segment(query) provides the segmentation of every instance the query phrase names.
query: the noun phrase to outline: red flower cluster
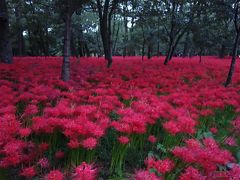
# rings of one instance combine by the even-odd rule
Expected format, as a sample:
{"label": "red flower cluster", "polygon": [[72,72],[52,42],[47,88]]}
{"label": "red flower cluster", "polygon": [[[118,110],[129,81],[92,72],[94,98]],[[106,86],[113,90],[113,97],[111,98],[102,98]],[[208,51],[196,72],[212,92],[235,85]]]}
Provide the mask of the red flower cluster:
{"label": "red flower cluster", "polygon": [[172,152],[176,157],[181,158],[184,162],[189,163],[194,163],[199,165],[202,166],[207,173],[216,171],[218,165],[227,165],[227,163],[234,161],[234,159],[230,152],[225,150],[220,149],[215,140],[211,138],[207,138],[203,140],[203,144],[202,144],[198,141],[194,139],[192,139],[186,140],[186,147],[175,147]]}
{"label": "red flower cluster", "polygon": [[98,171],[97,169],[92,166],[94,165],[90,165],[84,162],[76,168],[74,173],[73,176],[73,180],[95,180],[97,179],[97,175]]}
{"label": "red flower cluster", "polygon": [[170,172],[174,167],[174,163],[173,161],[169,159],[161,160],[156,160],[155,158],[151,157],[149,157],[149,158],[145,160],[145,164],[147,165],[147,169],[149,170],[151,169],[155,169],[158,173],[165,174]]}

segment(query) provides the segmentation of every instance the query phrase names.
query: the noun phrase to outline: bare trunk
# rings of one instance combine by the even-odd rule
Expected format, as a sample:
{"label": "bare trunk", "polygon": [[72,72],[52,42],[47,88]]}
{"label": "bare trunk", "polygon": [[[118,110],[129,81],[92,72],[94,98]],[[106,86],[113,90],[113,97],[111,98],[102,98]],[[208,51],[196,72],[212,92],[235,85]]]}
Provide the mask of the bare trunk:
{"label": "bare trunk", "polygon": [[113,53],[115,56],[117,44],[119,35],[120,27],[120,23],[119,21],[116,34],[113,48]]}
{"label": "bare trunk", "polygon": [[71,32],[71,43],[70,41],[71,52],[73,56],[77,57],[78,55],[76,47],[75,38],[73,32]]}
{"label": "bare trunk", "polygon": [[183,35],[185,34],[187,28],[185,28],[181,33],[175,36],[170,37],[170,41],[169,46],[167,53],[166,58],[164,62],[164,65],[167,65],[168,63],[172,58],[174,54],[176,48]]}
{"label": "bare trunk", "polygon": [[111,21],[113,10],[112,8],[109,13],[109,10],[110,0],[106,0],[104,4],[104,8],[102,9],[101,3],[100,0],[97,0],[97,4],[100,21],[100,28],[103,45],[104,52],[105,56],[105,58],[107,61],[107,67],[110,68],[112,64],[112,42],[111,35],[112,37],[111,26]]}
{"label": "bare trunk", "polygon": [[225,52],[226,48],[225,44],[222,44],[221,47],[219,54],[219,58],[223,59],[225,56]]}
{"label": "bare trunk", "polygon": [[12,62],[12,49],[10,37],[9,32],[9,25],[7,9],[6,1],[5,0],[1,0],[0,3],[0,38],[0,61],[5,62],[3,63],[11,64]]}
{"label": "bare trunk", "polygon": [[201,49],[199,53],[199,63],[202,63],[202,54],[203,50]]}
{"label": "bare trunk", "polygon": [[240,36],[240,32],[238,31],[235,38],[235,41],[232,54],[232,59],[231,64],[228,75],[227,79],[225,83],[225,87],[226,87],[231,83],[233,74],[234,72],[236,61],[236,59],[238,48]]}
{"label": "bare trunk", "polygon": [[167,65],[171,58],[172,58],[173,50],[173,43],[171,42],[170,41],[168,49],[164,63],[164,65]]}
{"label": "bare trunk", "polygon": [[158,34],[157,47],[157,55],[159,58],[160,54],[160,17],[158,17]]}
{"label": "bare trunk", "polygon": [[145,43],[146,43],[144,29],[142,25],[142,34],[143,38],[142,51],[142,60],[144,60],[145,50]]}
{"label": "bare trunk", "polygon": [[124,12],[124,43],[123,56],[124,58],[127,54],[127,48],[128,34],[128,25],[127,27],[128,21],[126,15],[127,17],[127,1],[125,1]]}
{"label": "bare trunk", "polygon": [[184,48],[183,52],[182,57],[186,57],[189,56],[189,40],[190,42],[189,37],[189,31],[186,36],[185,43],[184,44]]}
{"label": "bare trunk", "polygon": [[17,5],[15,9],[15,14],[18,25],[17,30],[17,38],[18,42],[17,55],[19,56],[23,56],[25,54],[24,49],[24,43],[23,30],[22,26],[20,22],[21,22],[21,10]]}
{"label": "bare trunk", "polygon": [[151,59],[152,55],[152,45],[150,45],[152,44],[148,45],[148,59]]}
{"label": "bare trunk", "polygon": [[64,55],[62,68],[62,72],[61,79],[64,81],[68,81],[70,78],[70,58],[71,54],[70,50],[71,34],[71,15],[69,7],[67,7],[66,17],[65,21],[65,25],[64,42]]}

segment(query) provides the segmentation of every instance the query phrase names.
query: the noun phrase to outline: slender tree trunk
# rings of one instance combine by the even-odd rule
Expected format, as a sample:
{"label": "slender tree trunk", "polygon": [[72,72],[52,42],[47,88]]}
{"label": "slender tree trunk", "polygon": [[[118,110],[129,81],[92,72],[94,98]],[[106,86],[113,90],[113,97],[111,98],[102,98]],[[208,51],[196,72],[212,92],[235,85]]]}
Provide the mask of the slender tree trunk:
{"label": "slender tree trunk", "polygon": [[17,55],[19,56],[23,56],[25,54],[24,49],[24,43],[23,30],[21,22],[20,24],[21,18],[21,10],[18,5],[17,5],[15,9],[15,13],[16,19],[18,25],[17,30],[17,36],[18,44]]}
{"label": "slender tree trunk", "polygon": [[84,48],[85,50],[87,58],[88,57],[90,57],[90,55],[91,55],[87,44],[86,42]]}
{"label": "slender tree trunk", "polygon": [[166,56],[164,63],[164,65],[167,65],[171,58],[173,53],[173,44],[172,39],[169,44],[168,50]]}
{"label": "slender tree trunk", "polygon": [[9,24],[7,8],[6,0],[1,0],[0,3],[0,38],[0,61],[5,62],[3,63],[11,64],[12,62],[12,48],[9,31]]}
{"label": "slender tree trunk", "polygon": [[111,52],[112,50],[110,46],[111,46],[110,40],[111,41],[109,38],[110,37],[109,34],[108,30],[109,30],[108,26],[105,23],[105,21],[102,25],[102,30],[101,30],[103,45],[104,50],[105,58],[108,62],[107,65],[108,68],[110,68],[112,64],[112,52]]}
{"label": "slender tree trunk", "polygon": [[219,54],[219,58],[223,59],[225,56],[225,52],[226,48],[225,44],[222,44],[221,47]]}
{"label": "slender tree trunk", "polygon": [[231,83],[233,74],[234,72],[236,61],[236,59],[238,48],[240,36],[240,31],[238,31],[235,38],[235,41],[232,53],[232,59],[231,64],[228,75],[227,79],[225,83],[225,87],[226,87]]}
{"label": "slender tree trunk", "polygon": [[48,27],[45,27],[45,50],[46,56],[49,56],[49,36]]}
{"label": "slender tree trunk", "polygon": [[157,55],[159,58],[160,54],[160,17],[158,17],[158,31],[157,35],[158,33],[157,47]]}
{"label": "slender tree trunk", "polygon": [[167,65],[168,63],[172,58],[174,54],[176,48],[179,42],[185,33],[187,29],[187,26],[186,28],[182,30],[182,32],[174,36],[170,36],[170,40],[169,47],[167,53],[166,58],[164,62],[164,65]]}
{"label": "slender tree trunk", "polygon": [[187,32],[186,39],[185,38],[184,48],[183,52],[182,57],[184,57],[188,56],[189,52],[189,40],[190,42],[189,37],[189,32]]}
{"label": "slender tree trunk", "polygon": [[100,31],[96,32],[96,36],[98,51],[97,49],[98,55],[98,56],[102,56],[102,51],[100,43],[99,32]]}
{"label": "slender tree trunk", "polygon": [[117,53],[116,52],[116,49],[119,35],[120,27],[120,23],[119,21],[116,34],[113,48],[113,54]]}
{"label": "slender tree trunk", "polygon": [[124,10],[124,43],[123,56],[124,58],[127,54],[127,48],[128,34],[128,28],[127,23],[128,25],[127,12],[127,1],[125,1]]}
{"label": "slender tree trunk", "polygon": [[204,50],[200,49],[199,56],[199,63],[202,63],[202,57],[203,51]]}
{"label": "slender tree trunk", "polygon": [[106,67],[110,68],[112,64],[112,41],[111,22],[112,16],[116,7],[118,1],[116,0],[112,2],[112,8],[110,8],[110,0],[105,0],[104,7],[103,9],[100,0],[97,0],[97,6],[99,15],[100,23],[100,28],[103,45],[104,52],[105,56],[105,58],[108,62]]}
{"label": "slender tree trunk", "polygon": [[65,20],[65,24],[64,41],[64,55],[63,59],[62,72],[61,79],[64,81],[68,81],[70,78],[70,58],[71,54],[70,50],[71,34],[71,16],[69,4],[68,5]]}
{"label": "slender tree trunk", "polygon": [[142,28],[142,34],[143,38],[142,51],[142,60],[144,60],[145,50],[145,44],[146,42],[144,30],[143,25]]}
{"label": "slender tree trunk", "polygon": [[23,35],[23,31],[19,26],[18,35],[18,56],[23,56],[25,53],[24,39]]}
{"label": "slender tree trunk", "polygon": [[148,46],[148,59],[151,59],[152,55],[152,45],[150,43]]}
{"label": "slender tree trunk", "polygon": [[71,40],[70,44],[71,50],[72,55],[76,57],[78,56],[76,47],[75,38],[73,32],[71,32]]}

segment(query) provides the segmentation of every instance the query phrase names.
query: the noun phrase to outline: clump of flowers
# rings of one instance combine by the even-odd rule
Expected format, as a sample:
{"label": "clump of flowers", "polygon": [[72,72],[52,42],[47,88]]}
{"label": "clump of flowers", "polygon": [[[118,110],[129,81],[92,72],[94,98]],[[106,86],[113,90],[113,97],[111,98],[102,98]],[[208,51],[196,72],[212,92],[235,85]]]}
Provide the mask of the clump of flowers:
{"label": "clump of flowers", "polygon": [[155,136],[151,135],[148,137],[148,141],[152,143],[153,144],[155,144],[157,142],[157,138]]}
{"label": "clump of flowers", "polygon": [[165,174],[171,172],[174,167],[175,166],[173,161],[169,159],[159,160],[155,159],[157,158],[150,157],[146,159],[145,162],[146,165],[148,170],[155,169],[158,173]]}
{"label": "clump of flowers", "polygon": [[161,180],[161,178],[156,176],[154,173],[150,172],[147,170],[140,170],[136,172],[134,176],[134,180]]}
{"label": "clump of flowers", "polygon": [[51,171],[45,176],[44,180],[63,180],[64,177],[62,172],[58,170],[53,170]]}
{"label": "clump of flowers", "polygon": [[36,176],[37,172],[36,173],[35,167],[29,167],[22,169],[22,170],[20,174],[22,176],[26,177],[27,178],[31,178],[35,176]]}
{"label": "clump of flowers", "polygon": [[197,140],[193,139],[186,140],[186,146],[184,147],[175,147],[172,151],[173,154],[177,157],[183,160],[184,162],[189,163],[194,163],[199,165],[204,168],[205,172],[211,172],[216,170],[218,165],[224,165],[235,160],[229,151],[220,149],[220,148],[214,139],[210,138],[207,138],[203,140],[203,143],[201,143]]}
{"label": "clump of flowers", "polygon": [[77,167],[76,167],[75,171],[72,176],[73,180],[96,180],[97,178],[98,173],[98,169],[93,166],[93,165],[85,163],[84,161],[82,164]]}
{"label": "clump of flowers", "polygon": [[192,168],[194,167],[189,166],[189,167],[185,169],[184,173],[181,174],[179,178],[181,180],[188,180],[193,179],[200,180],[204,180],[207,178],[202,175],[201,174],[198,169]]}

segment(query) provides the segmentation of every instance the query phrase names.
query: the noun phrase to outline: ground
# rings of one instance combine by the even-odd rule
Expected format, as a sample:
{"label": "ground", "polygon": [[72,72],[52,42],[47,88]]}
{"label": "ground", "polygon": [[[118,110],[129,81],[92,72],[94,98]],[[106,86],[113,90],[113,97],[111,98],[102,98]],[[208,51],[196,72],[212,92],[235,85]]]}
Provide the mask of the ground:
{"label": "ground", "polygon": [[[240,70],[238,61],[232,84],[227,88],[223,87],[230,64],[230,59],[223,60],[213,57],[203,57],[201,64],[198,57],[188,58],[174,58],[167,66],[163,65],[164,57],[141,61],[141,57],[115,57],[112,68],[106,68],[106,61],[101,58],[83,58],[79,61],[72,57],[71,62],[71,80],[67,83],[60,80],[62,57],[23,57],[14,59],[14,65],[0,64],[0,91],[1,95],[0,108],[0,166],[6,173],[2,173],[2,177],[7,175],[31,178],[50,177],[57,175],[60,180],[63,175],[74,179],[81,178],[86,174],[93,179],[129,178],[133,177],[138,180],[142,179],[186,179],[191,177],[196,179],[204,177],[211,178],[222,176],[229,178],[239,178],[240,167],[236,164],[240,162],[240,140],[239,136],[240,120],[239,116],[240,108]],[[52,170],[58,168],[58,173]]]}

